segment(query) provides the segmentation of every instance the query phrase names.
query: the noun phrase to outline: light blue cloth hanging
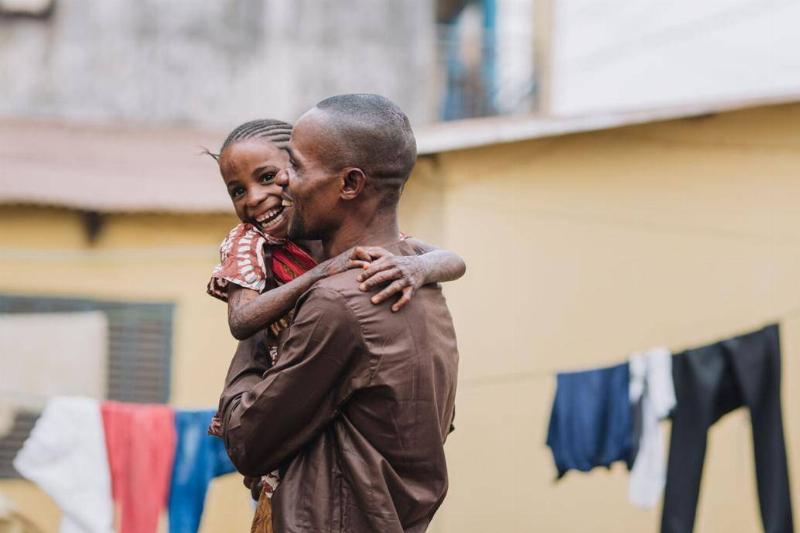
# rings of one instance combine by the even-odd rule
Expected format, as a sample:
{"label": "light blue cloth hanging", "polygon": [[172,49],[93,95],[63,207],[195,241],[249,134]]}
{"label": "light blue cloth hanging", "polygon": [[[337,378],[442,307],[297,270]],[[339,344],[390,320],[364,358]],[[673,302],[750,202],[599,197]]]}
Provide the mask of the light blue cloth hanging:
{"label": "light blue cloth hanging", "polygon": [[169,500],[169,533],[196,533],[199,527],[203,511],[208,485],[213,478],[236,471],[227,455],[222,440],[206,433],[215,411],[210,408],[205,410],[176,410],[175,417],[177,440]]}

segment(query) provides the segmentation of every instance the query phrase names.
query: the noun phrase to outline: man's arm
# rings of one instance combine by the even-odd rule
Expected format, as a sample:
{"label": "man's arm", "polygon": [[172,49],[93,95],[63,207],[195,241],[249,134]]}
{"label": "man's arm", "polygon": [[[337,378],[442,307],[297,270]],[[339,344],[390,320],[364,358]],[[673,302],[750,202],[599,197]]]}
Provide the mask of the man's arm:
{"label": "man's arm", "polygon": [[[368,382],[368,367],[357,357],[364,354],[359,325],[341,296],[334,291],[317,287],[311,289],[302,299],[286,340],[281,347],[278,363],[261,377],[256,377],[257,371],[241,371],[232,376],[225,389],[235,391],[223,400],[222,410],[224,438],[229,455],[239,471],[245,475],[258,476],[269,472],[298,452],[300,448],[315,437],[335,418],[338,409],[350,393]],[[251,343],[250,347],[256,347],[258,343]]]}
{"label": "man's arm", "polygon": [[268,338],[267,330],[263,330],[238,343],[236,351],[231,361],[226,377],[218,408],[218,416],[224,421],[224,412],[234,400],[238,401],[239,397],[244,393],[252,390],[256,385],[262,381],[264,374],[271,366],[271,360],[269,354],[270,344],[274,345],[275,341]]}

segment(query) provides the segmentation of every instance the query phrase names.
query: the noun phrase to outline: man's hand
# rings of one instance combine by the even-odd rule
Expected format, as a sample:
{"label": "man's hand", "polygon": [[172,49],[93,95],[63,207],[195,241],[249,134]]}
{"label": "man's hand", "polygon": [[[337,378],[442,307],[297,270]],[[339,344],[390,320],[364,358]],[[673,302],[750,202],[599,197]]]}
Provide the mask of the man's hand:
{"label": "man's hand", "polygon": [[372,296],[371,300],[373,304],[378,304],[397,294],[401,294],[400,298],[392,305],[392,311],[397,312],[411,300],[417,290],[426,283],[427,273],[427,264],[421,256],[407,256],[395,255],[385,249],[377,247],[356,247],[353,251],[353,260],[362,261],[364,271],[357,278],[360,283],[360,289],[366,292],[380,286],[387,285],[379,292]]}

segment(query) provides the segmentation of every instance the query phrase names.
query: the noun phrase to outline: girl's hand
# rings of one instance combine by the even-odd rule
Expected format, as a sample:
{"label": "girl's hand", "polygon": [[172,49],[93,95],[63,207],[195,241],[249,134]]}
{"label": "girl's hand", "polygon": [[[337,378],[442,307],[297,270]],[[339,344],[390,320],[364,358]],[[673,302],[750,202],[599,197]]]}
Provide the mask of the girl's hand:
{"label": "girl's hand", "polygon": [[326,277],[338,274],[354,268],[364,268],[369,265],[371,260],[369,256],[364,254],[363,252],[359,253],[359,247],[354,247],[336,256],[321,263],[317,267],[320,277]]}
{"label": "girl's hand", "polygon": [[224,438],[221,420],[218,415],[214,415],[209,426],[207,430],[208,435],[217,437]]}
{"label": "girl's hand", "polygon": [[245,476],[243,479],[243,484],[250,490],[252,499],[255,501],[258,501],[260,497],[263,487],[261,477],[251,477]]}
{"label": "girl's hand", "polygon": [[407,256],[395,255],[384,249],[376,247],[358,247],[353,251],[353,256],[363,263],[362,267],[364,271],[357,278],[360,283],[360,290],[367,292],[379,286],[388,285],[371,297],[372,304],[378,304],[399,293],[401,297],[391,306],[392,312],[397,312],[410,301],[418,289],[426,283],[427,267],[425,260],[420,256]]}

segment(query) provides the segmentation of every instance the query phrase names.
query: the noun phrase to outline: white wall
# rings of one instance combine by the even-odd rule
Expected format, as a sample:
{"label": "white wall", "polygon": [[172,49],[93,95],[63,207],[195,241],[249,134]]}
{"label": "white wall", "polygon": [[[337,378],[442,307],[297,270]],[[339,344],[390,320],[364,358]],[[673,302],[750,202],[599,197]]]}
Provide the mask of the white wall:
{"label": "white wall", "polygon": [[800,93],[800,3],[792,0],[707,0],[700,2],[673,0],[552,0],[552,39],[550,45],[550,113],[561,115],[637,110],[751,98],[774,97]]}

